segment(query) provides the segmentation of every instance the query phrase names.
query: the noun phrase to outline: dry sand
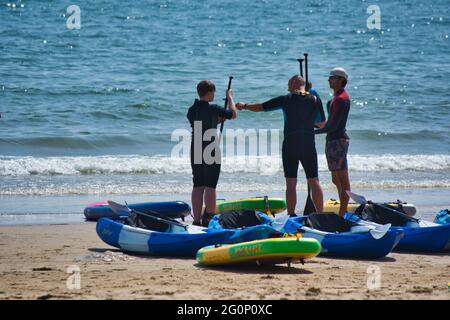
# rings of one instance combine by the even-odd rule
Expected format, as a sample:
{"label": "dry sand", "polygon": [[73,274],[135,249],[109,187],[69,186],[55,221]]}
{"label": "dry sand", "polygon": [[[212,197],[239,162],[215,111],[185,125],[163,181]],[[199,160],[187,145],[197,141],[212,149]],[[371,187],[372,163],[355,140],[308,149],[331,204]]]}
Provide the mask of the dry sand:
{"label": "dry sand", "polygon": [[[231,299],[426,299],[450,299],[450,291],[447,287],[450,277],[450,253],[435,255],[421,255],[405,253],[392,253],[381,260],[367,261],[318,257],[308,261],[303,265],[294,263],[290,269],[285,265],[262,267],[203,268],[198,266],[194,259],[177,259],[127,255],[102,242],[95,233],[95,222],[69,225],[43,225],[0,227],[0,299],[185,299],[189,300],[210,299],[226,300]],[[379,267],[381,272],[381,288],[369,289],[367,283],[371,284],[371,275],[367,269],[372,266]],[[77,286],[75,274],[66,273],[71,266],[80,269],[80,288],[69,289],[67,283]]]}

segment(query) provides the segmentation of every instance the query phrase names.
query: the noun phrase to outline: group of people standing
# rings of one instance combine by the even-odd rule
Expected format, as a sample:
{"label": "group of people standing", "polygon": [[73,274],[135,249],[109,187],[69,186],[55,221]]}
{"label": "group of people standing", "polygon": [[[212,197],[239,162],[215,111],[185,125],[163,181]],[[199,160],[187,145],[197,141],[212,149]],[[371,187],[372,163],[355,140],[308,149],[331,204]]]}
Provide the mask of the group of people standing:
{"label": "group of people standing", "polygon": [[[232,90],[228,90],[226,94],[229,105],[229,110],[210,103],[214,100],[215,90],[215,84],[208,80],[201,81],[197,86],[197,92],[199,97],[188,110],[187,117],[192,128],[191,157],[191,164],[193,176],[192,205],[194,220],[193,224],[206,226],[211,218],[215,214],[216,198],[216,187],[220,173],[220,151],[218,147],[217,125],[227,119],[236,119],[238,110],[248,110],[254,112],[282,110],[284,117],[284,138],[282,146],[282,158],[284,174],[286,181],[286,198],[288,215],[294,216],[297,203],[297,194],[296,189],[298,168],[300,163],[304,170],[316,212],[323,212],[323,192],[318,176],[318,161],[315,140],[315,134],[327,133],[325,151],[329,170],[332,175],[332,181],[335,185],[339,194],[340,206],[339,215],[346,213],[349,198],[345,190],[350,190],[347,157],[349,138],[346,132],[346,125],[350,108],[350,97],[345,89],[348,79],[348,73],[342,68],[333,68],[330,73],[328,80],[330,87],[333,91],[333,97],[327,104],[328,117],[326,121],[321,99],[315,90],[299,75],[292,76],[288,82],[288,94],[279,96],[262,103],[254,103],[234,102]],[[206,151],[211,151],[211,158],[219,161],[209,161],[204,156]],[[203,202],[205,206],[205,210],[202,216]],[[205,134],[212,129],[213,134]],[[200,146],[196,141],[202,141]]]}

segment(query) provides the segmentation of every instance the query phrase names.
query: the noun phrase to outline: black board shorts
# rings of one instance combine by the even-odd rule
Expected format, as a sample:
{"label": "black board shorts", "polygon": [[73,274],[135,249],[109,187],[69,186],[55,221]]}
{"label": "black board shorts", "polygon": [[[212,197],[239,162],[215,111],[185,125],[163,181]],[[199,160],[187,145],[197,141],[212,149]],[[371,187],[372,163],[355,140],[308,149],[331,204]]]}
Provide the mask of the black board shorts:
{"label": "black board shorts", "polygon": [[220,173],[221,168],[221,164],[213,164],[209,165],[204,163],[202,164],[193,164],[191,161],[191,165],[193,177],[193,187],[207,187],[215,189],[217,185]]}
{"label": "black board shorts", "polygon": [[316,148],[314,143],[309,143],[311,144],[301,146],[291,143],[283,142],[282,153],[282,158],[283,164],[284,174],[286,178],[297,178],[298,172],[299,163],[301,163],[306,175],[306,179],[317,178],[318,176],[318,161]]}

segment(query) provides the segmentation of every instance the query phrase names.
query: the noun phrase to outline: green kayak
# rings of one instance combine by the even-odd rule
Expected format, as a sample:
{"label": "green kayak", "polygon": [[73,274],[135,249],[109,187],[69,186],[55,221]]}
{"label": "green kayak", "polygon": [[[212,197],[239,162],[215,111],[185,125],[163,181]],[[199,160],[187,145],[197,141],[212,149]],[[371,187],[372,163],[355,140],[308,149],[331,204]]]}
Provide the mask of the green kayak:
{"label": "green kayak", "polygon": [[267,213],[278,213],[284,211],[286,208],[286,203],[285,199],[281,198],[259,197],[254,197],[252,198],[244,198],[237,200],[217,200],[216,207],[216,213],[223,213],[232,211],[247,210],[253,210],[262,212]]}

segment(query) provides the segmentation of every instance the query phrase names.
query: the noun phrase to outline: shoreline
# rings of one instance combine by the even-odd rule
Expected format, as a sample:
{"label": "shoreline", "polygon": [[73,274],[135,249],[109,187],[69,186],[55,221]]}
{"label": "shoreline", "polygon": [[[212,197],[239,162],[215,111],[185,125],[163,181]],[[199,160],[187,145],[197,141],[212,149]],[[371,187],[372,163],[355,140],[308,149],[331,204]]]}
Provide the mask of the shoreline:
{"label": "shoreline", "polygon": [[[0,226],[62,224],[84,223],[85,219],[83,212],[85,206],[93,202],[111,200],[121,203],[126,202],[131,203],[169,201],[183,201],[191,205],[190,190],[185,190],[187,192],[172,194],[97,194],[46,196],[0,196],[2,207],[0,211]],[[367,199],[380,202],[385,201],[395,201],[399,199],[405,202],[412,203],[417,207],[417,216],[426,220],[433,221],[437,213],[442,209],[450,208],[450,200],[448,196],[450,189],[446,188],[428,188],[426,189],[396,189],[395,193],[390,189],[358,189],[353,191],[359,194],[364,195]],[[249,191],[245,192],[237,192],[223,191],[219,189],[217,193],[217,199],[237,199],[241,198],[268,195],[272,197],[285,197],[284,192],[276,191],[270,193]],[[298,199],[297,208],[298,212],[303,208],[306,197],[306,191],[298,190]],[[324,199],[337,198],[335,190],[325,189],[324,194]],[[188,216],[185,221],[191,221],[192,217]]]}
{"label": "shoreline", "polygon": [[[16,226],[0,226],[2,237],[0,241],[0,299],[128,299],[213,300],[282,299],[295,300],[310,299],[450,299],[450,291],[447,286],[450,269],[450,252],[439,254],[392,253],[380,260],[360,260],[317,257],[308,261],[303,265],[294,263],[290,269],[285,265],[258,267],[241,266],[213,268],[199,267],[194,258],[168,258],[125,254],[101,241],[95,231],[95,223],[88,222],[75,224]],[[370,289],[370,274],[371,270],[380,270],[380,289]],[[73,277],[76,273],[80,275],[80,289],[69,289],[66,283],[76,284]]]}

